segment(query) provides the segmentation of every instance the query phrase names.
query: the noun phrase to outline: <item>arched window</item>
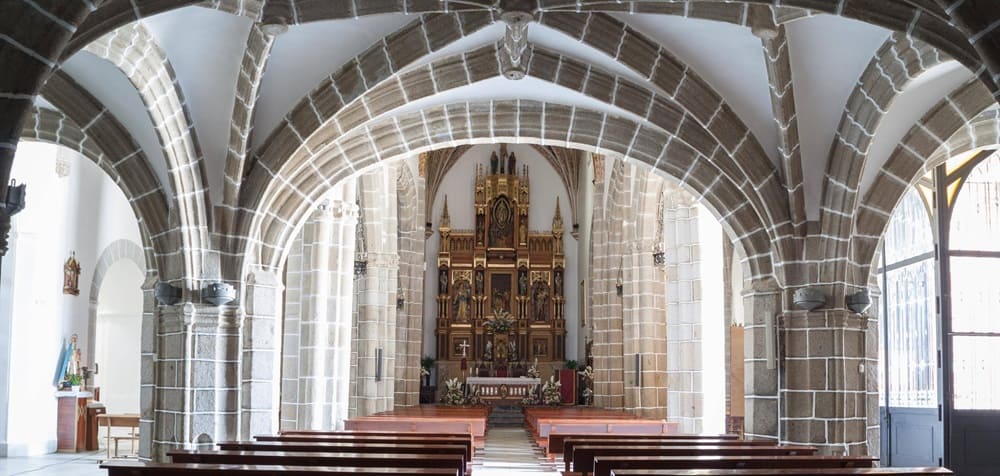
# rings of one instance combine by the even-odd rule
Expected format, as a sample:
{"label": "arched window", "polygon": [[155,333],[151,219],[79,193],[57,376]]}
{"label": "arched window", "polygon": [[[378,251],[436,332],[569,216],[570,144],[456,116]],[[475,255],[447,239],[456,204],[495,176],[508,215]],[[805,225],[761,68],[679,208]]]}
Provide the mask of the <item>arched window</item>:
{"label": "arched window", "polygon": [[937,334],[934,245],[934,235],[926,203],[917,188],[911,188],[894,211],[884,241],[882,269],[880,275],[882,279],[885,317],[882,329],[883,335],[886,393],[889,407],[918,408],[936,407],[938,403],[937,378]]}
{"label": "arched window", "polygon": [[989,409],[1000,409],[1000,283],[996,278],[1000,273],[1000,157],[994,155],[973,167],[959,190],[951,214],[949,245],[951,288],[951,322],[953,353],[954,408],[962,410]]}

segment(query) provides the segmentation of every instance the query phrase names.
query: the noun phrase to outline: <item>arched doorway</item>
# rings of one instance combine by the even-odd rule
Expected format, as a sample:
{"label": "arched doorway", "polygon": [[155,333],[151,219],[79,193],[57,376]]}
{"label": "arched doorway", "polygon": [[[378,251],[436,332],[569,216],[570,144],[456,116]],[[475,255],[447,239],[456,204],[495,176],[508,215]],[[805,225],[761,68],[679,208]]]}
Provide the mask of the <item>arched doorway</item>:
{"label": "arched doorway", "polygon": [[130,260],[119,260],[108,269],[101,284],[96,305],[96,319],[94,331],[95,352],[94,361],[100,365],[94,383],[101,388],[101,400],[106,406],[108,413],[139,413],[141,316],[143,311],[143,297],[141,287],[144,277],[142,271]]}

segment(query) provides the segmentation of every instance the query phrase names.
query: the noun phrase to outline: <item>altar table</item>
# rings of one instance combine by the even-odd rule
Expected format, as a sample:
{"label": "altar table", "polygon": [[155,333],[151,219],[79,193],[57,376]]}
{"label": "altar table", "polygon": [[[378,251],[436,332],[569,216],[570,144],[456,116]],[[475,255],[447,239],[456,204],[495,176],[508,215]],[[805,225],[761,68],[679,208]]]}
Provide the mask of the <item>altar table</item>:
{"label": "altar table", "polygon": [[485,403],[502,404],[520,403],[535,387],[541,384],[541,380],[537,378],[511,377],[467,377],[466,384],[471,385],[475,385],[479,391],[480,397]]}

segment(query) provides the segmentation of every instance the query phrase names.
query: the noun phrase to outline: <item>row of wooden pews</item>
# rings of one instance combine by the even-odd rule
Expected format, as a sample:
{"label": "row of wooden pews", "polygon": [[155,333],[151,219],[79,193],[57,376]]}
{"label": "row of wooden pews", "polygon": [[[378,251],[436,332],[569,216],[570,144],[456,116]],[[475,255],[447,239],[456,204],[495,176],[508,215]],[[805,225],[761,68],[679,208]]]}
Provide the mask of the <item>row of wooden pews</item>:
{"label": "row of wooden pews", "polygon": [[110,462],[100,466],[108,470],[109,476],[152,476],[188,473],[202,476],[221,474],[324,474],[401,474],[469,476],[473,452],[472,434],[448,434],[344,431],[340,432],[306,432],[256,437],[254,441],[220,442],[215,450],[178,450],[167,453],[173,463]]}
{"label": "row of wooden pews", "polygon": [[355,418],[345,421],[345,430],[358,431],[418,432],[425,433],[471,433],[477,448],[484,448],[488,420],[491,408],[487,406],[453,407],[445,407],[433,405],[421,405],[413,407],[406,407],[362,417]]}
{"label": "row of wooden pews", "polygon": [[886,476],[947,475],[953,473],[943,468],[876,468],[877,458],[862,456],[818,456],[816,446],[778,445],[772,441],[744,440],[734,435],[700,435],[678,434],[675,427],[661,421],[641,419],[621,412],[579,407],[575,408],[525,408],[526,425],[533,437],[551,459],[562,459],[566,476],[586,475],[603,476],[771,476],[881,475]]}
{"label": "row of wooden pews", "polygon": [[684,476],[707,475],[753,476],[856,475],[885,475],[904,476],[953,473],[943,468],[875,468],[877,458],[862,456],[824,456],[816,454],[817,448],[811,446],[789,445],[777,445],[772,442],[734,439],[727,435],[661,435],[659,439],[651,435],[635,438],[623,435],[618,438],[610,438],[606,435],[581,435],[563,435],[562,451],[566,475],[618,476],[631,475]]}

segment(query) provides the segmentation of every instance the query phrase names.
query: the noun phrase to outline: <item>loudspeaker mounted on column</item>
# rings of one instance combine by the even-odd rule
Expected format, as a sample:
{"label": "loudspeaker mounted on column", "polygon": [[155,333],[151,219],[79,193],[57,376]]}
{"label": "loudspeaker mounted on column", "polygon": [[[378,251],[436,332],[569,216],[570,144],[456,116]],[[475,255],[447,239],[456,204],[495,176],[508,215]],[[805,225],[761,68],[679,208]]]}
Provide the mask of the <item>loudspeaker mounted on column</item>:
{"label": "loudspeaker mounted on column", "polygon": [[202,298],[206,301],[215,305],[220,306],[228,304],[234,301],[236,297],[236,288],[230,284],[221,281],[210,283],[202,289]]}
{"label": "loudspeaker mounted on column", "polygon": [[182,289],[172,285],[169,282],[161,281],[156,284],[154,295],[159,303],[163,305],[173,305],[180,301],[182,296]]}

